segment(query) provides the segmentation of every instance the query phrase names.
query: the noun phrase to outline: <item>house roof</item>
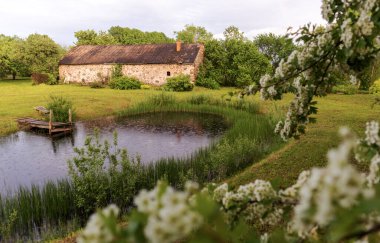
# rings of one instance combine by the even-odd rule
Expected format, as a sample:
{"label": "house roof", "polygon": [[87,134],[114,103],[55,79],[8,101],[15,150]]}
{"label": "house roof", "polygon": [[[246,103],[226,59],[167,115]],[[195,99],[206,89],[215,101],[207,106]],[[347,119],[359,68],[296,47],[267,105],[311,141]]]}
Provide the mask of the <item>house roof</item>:
{"label": "house roof", "polygon": [[59,63],[61,65],[76,65],[99,64],[109,64],[113,63],[122,64],[179,64],[177,63],[187,64],[194,63],[200,49],[200,44],[181,44],[181,49],[178,53],[176,50],[176,43],[172,44],[157,44],[135,45],[110,45],[106,46],[94,45],[83,45],[72,48],[63,58]]}

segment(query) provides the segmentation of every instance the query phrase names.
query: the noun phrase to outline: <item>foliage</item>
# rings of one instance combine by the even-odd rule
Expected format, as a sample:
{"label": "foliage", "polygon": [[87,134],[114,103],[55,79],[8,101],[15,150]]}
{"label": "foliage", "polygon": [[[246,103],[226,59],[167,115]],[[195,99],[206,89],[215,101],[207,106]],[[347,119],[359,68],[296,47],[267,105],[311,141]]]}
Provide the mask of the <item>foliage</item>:
{"label": "foliage", "polygon": [[75,36],[77,39],[76,45],[101,45],[124,44],[129,44],[127,45],[136,44],[149,44],[170,43],[175,41],[168,37],[162,32],[144,32],[140,30],[128,28],[128,27],[113,26],[107,31],[103,31],[97,32],[93,30],[84,30],[75,32]]}
{"label": "foliage", "polygon": [[46,107],[47,109],[52,111],[53,113],[53,121],[60,122],[68,122],[69,120],[69,112],[71,109],[72,121],[74,121],[75,120],[76,114],[75,110],[71,101],[68,99],[61,96],[50,96],[50,100]]}
{"label": "foliage", "polygon": [[33,83],[36,84],[47,83],[49,79],[50,78],[48,74],[44,73],[33,73],[31,76]]}
{"label": "foliage", "polygon": [[115,65],[114,66],[112,72],[111,78],[119,78],[123,76],[122,68],[123,68],[122,64],[117,64]]}
{"label": "foliage", "polygon": [[259,90],[263,99],[281,99],[283,93],[288,92],[291,86],[295,94],[295,98],[291,103],[285,119],[277,124],[275,131],[286,140],[292,137],[298,138],[305,130],[305,126],[316,119],[309,116],[318,113],[314,96],[324,96],[333,84],[329,71],[334,67],[347,66],[353,73],[359,73],[371,64],[376,57],[380,49],[380,41],[378,37],[380,33],[380,2],[372,0],[343,2],[338,0],[323,0],[322,10],[323,18],[329,23],[324,28],[308,25],[301,28],[293,34],[297,42],[304,44],[302,49],[293,51],[288,58],[281,61],[273,76],[265,75],[260,79],[260,84],[257,88],[249,87],[245,93],[253,93]]}
{"label": "foliage", "polygon": [[333,87],[332,92],[332,93],[339,94],[343,94],[350,95],[357,94],[359,91],[357,86],[351,84],[349,85],[338,85]]}
{"label": "foliage", "polygon": [[198,76],[195,84],[198,86],[199,86],[211,89],[220,89],[220,84],[213,79],[209,78],[202,77]]}
{"label": "foliage", "polygon": [[181,92],[186,91],[190,91],[192,90],[194,86],[191,81],[190,78],[190,77],[191,76],[182,74],[175,77],[173,77],[167,78],[167,81],[164,87],[165,90],[170,91]]}
{"label": "foliage", "polygon": [[25,39],[24,56],[25,60],[29,68],[32,73],[43,73],[41,72],[50,73],[58,73],[58,63],[61,58],[64,54],[65,50],[56,43],[47,35],[31,34]]}
{"label": "foliage", "polygon": [[123,76],[121,77],[112,78],[110,82],[109,83],[110,88],[115,89],[121,90],[140,89],[142,84],[138,79],[134,77]]}
{"label": "foliage", "polygon": [[3,77],[9,74],[12,75],[12,78],[15,79],[16,75],[23,76],[29,76],[29,69],[25,61],[24,54],[25,41],[17,36],[11,37],[6,36],[0,34],[0,77]]}
{"label": "foliage", "polygon": [[138,177],[139,161],[130,160],[126,150],[122,150],[118,148],[117,137],[117,132],[114,133],[113,149],[111,153],[110,144],[106,141],[102,145],[99,140],[99,133],[95,130],[95,135],[86,139],[84,148],[75,148],[76,155],[73,159],[68,161],[69,175],[72,181],[75,194],[75,202],[76,206],[83,215],[87,215],[95,210],[96,208],[103,207],[110,203],[117,203],[125,209],[135,193],[136,184]]}
{"label": "foliage", "polygon": [[176,35],[176,39],[181,41],[184,43],[205,43],[213,39],[213,35],[212,33],[207,31],[204,27],[192,25],[185,25],[184,29],[179,31],[175,31],[174,34]]}
{"label": "foliage", "polygon": [[274,69],[274,70],[278,67],[281,60],[287,58],[293,51],[297,49],[297,47],[290,38],[286,37],[287,36],[276,35],[272,33],[266,34],[260,34],[254,38],[254,44],[258,47],[259,51],[267,57],[270,61]]}
{"label": "foliage", "polygon": [[46,84],[51,85],[55,85],[59,84],[59,82],[56,76],[57,75],[51,74],[49,72],[48,77],[48,79],[46,83]]}
{"label": "foliage", "polygon": [[223,86],[230,86],[243,87],[259,81],[259,77],[271,71],[271,67],[267,58],[259,52],[253,42],[237,37],[236,38],[233,34],[224,40],[211,40],[205,44],[205,59],[198,76],[198,80],[205,80],[209,79],[217,82]]}
{"label": "foliage", "polygon": [[375,81],[371,87],[370,86],[370,90],[369,88],[370,93],[375,94],[380,94],[380,78],[379,80]]}

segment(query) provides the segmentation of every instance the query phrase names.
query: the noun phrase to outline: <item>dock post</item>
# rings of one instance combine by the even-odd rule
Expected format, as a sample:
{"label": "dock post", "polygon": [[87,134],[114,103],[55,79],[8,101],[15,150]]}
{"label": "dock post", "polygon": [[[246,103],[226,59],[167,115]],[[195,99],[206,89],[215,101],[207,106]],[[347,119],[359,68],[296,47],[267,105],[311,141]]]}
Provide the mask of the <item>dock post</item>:
{"label": "dock post", "polygon": [[53,112],[51,109],[50,111],[49,115],[50,113],[49,118],[49,135],[51,135],[52,131],[52,122]]}
{"label": "dock post", "polygon": [[70,108],[69,111],[69,123],[72,124],[72,112]]}

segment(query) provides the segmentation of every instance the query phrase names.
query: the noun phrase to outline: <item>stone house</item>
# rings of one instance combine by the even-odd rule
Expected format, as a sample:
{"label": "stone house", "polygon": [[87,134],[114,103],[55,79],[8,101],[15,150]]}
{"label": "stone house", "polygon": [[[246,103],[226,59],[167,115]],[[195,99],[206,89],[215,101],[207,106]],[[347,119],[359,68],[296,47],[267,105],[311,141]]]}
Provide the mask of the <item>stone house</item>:
{"label": "stone house", "polygon": [[173,44],[157,44],[135,45],[110,45],[106,46],[90,45],[83,45],[72,48],[63,58],[59,63],[59,73],[60,79],[67,83],[88,83],[109,80],[115,64],[121,64],[123,75],[136,77],[142,82],[146,84],[157,85],[162,85],[166,83],[166,79],[181,74],[190,75],[192,82],[196,79],[200,65],[203,61],[204,55],[204,45],[200,44],[184,44],[178,42]]}

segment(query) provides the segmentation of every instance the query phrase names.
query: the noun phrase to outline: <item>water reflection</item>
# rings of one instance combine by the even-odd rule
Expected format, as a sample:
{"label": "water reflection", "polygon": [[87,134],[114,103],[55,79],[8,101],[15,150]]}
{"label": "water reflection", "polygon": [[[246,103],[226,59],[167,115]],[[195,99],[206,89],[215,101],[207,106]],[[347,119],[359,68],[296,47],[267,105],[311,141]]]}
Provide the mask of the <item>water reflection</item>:
{"label": "water reflection", "polygon": [[77,122],[75,131],[72,135],[53,138],[30,132],[21,131],[0,139],[0,186],[0,192],[4,193],[8,189],[13,189],[21,185],[27,186],[33,183],[42,184],[47,180],[67,177],[67,160],[74,156],[73,147],[78,146],[83,146],[86,137],[93,133],[95,127],[99,127],[100,139],[112,141],[114,129],[118,132],[119,147],[128,149],[129,154],[133,156],[139,154],[143,163],[148,163],[164,157],[184,157],[189,155],[199,148],[207,146],[224,132],[227,127],[224,120],[219,116],[204,114],[166,112],[134,116],[119,120],[109,118],[87,122]]}

